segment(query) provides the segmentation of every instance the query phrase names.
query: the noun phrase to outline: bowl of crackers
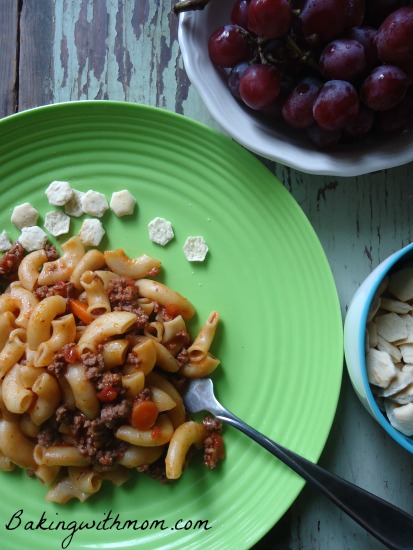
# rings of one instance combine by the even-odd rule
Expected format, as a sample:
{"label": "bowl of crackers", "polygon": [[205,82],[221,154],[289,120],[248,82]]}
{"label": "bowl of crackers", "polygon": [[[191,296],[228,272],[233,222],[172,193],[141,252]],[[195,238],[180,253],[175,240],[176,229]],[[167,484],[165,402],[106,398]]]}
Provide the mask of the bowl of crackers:
{"label": "bowl of crackers", "polygon": [[413,454],[413,242],[402,249],[398,250],[377,266],[363,282],[353,297],[346,316],[344,330],[344,344],[346,364],[354,390],[365,407],[395,441]]}

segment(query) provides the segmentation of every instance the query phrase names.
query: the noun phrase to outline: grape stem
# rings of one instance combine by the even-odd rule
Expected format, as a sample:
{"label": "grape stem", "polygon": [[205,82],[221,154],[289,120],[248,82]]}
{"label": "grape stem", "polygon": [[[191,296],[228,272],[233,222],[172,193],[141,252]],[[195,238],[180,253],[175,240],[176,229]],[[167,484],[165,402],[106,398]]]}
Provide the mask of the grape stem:
{"label": "grape stem", "polygon": [[319,68],[313,57],[311,56],[311,52],[304,52],[298,45],[292,37],[288,36],[286,38],[286,44],[289,49],[293,52],[300,61],[306,64],[319,73]]}
{"label": "grape stem", "polygon": [[211,0],[181,0],[175,4],[173,8],[173,12],[177,15],[183,12],[195,10],[203,10]]}

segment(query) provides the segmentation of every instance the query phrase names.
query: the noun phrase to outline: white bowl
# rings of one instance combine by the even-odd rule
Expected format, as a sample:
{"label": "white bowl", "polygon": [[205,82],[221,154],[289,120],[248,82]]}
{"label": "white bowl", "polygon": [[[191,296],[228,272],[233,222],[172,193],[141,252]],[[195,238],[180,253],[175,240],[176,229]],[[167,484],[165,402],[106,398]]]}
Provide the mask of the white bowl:
{"label": "white bowl", "polygon": [[222,72],[211,63],[208,53],[208,41],[212,32],[222,25],[230,22],[230,13],[235,0],[212,0],[204,10],[181,13],[179,21],[178,37],[186,71],[190,80],[200,95],[211,115],[233,139],[251,151],[267,158],[307,173],[346,176],[355,176],[408,163],[413,160],[413,131],[392,137],[386,142],[370,141],[353,145],[342,145],[338,151],[330,152],[320,151],[311,144],[306,136],[282,123],[273,124],[267,123],[243,106],[231,95]]}
{"label": "white bowl", "polygon": [[344,327],[344,347],[346,363],[350,378],[355,391],[361,401],[367,410],[394,440],[408,451],[413,453],[413,437],[408,437],[397,430],[391,425],[386,416],[379,408],[373,395],[367,376],[365,354],[365,338],[367,317],[374,296],[380,284],[386,275],[399,263],[413,259],[413,242],[407,246],[393,254],[376,267],[361,285],[353,297],[346,316]]}

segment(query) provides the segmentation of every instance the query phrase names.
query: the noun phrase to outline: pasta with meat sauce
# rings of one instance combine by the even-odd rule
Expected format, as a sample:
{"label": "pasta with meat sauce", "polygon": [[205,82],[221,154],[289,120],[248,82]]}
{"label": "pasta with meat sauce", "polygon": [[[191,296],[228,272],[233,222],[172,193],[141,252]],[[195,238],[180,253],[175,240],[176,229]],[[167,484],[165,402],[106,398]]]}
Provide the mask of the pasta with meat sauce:
{"label": "pasta with meat sauce", "polygon": [[188,450],[193,447],[204,448],[204,465],[212,469],[224,455],[220,421],[210,418],[197,422],[188,417],[179,391],[186,379],[207,376],[218,366],[219,361],[210,351],[219,319],[218,312],[212,311],[194,340],[188,333],[186,322],[195,312],[191,303],[177,292],[152,279],[160,271],[160,262],[147,256],[128,258],[123,250],[107,251],[87,250],[76,236],[63,243],[61,256],[51,244],[40,251],[25,253],[18,241],[0,260],[0,277],[4,291],[0,296],[0,470],[7,471],[19,466],[48,486],[47,500],[60,503],[73,499],[84,501],[99,490],[105,479],[119,486],[126,481],[133,470],[164,480],[178,479],[188,463]]}

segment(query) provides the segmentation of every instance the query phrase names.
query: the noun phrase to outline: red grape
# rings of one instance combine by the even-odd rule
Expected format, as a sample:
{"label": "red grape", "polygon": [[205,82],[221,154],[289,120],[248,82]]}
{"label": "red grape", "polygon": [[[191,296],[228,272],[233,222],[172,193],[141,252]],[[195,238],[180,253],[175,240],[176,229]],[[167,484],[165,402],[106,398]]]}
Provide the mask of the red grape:
{"label": "red grape", "polygon": [[366,64],[367,68],[372,68],[378,64],[378,59],[377,48],[375,42],[375,37],[377,33],[377,30],[371,27],[361,26],[355,26],[347,31],[344,37],[350,39],[355,40],[361,44],[364,47],[366,59]]}
{"label": "red grape", "polygon": [[365,8],[365,0],[347,0],[346,23],[346,27],[349,28],[356,26],[361,25],[364,18]]}
{"label": "red grape", "polygon": [[232,24],[238,25],[246,29],[248,25],[248,6],[249,0],[237,0],[233,6],[230,19]]}
{"label": "red grape", "polygon": [[208,45],[210,59],[227,77],[227,85],[232,95],[251,109],[261,112],[254,115],[275,125],[281,118],[289,127],[301,129],[316,146],[323,149],[342,141],[348,143],[359,136],[400,132],[413,127],[413,0],[233,0],[229,24],[222,26],[211,35]]}
{"label": "red grape", "polygon": [[345,81],[339,80],[330,80],[323,85],[314,103],[313,110],[314,117],[319,126],[327,130],[339,130],[343,128],[358,114],[359,106],[358,94],[353,85]]}
{"label": "red grape", "polygon": [[238,99],[242,99],[239,92],[239,86],[241,77],[245,71],[250,65],[246,62],[242,62],[231,69],[231,70],[228,76],[228,85],[232,95]]}
{"label": "red grape", "polygon": [[295,128],[305,128],[310,126],[314,122],[313,109],[313,105],[322,84],[320,81],[314,78],[305,78],[291,92],[284,104],[282,113],[285,121],[291,126]]}
{"label": "red grape", "polygon": [[239,92],[242,99],[246,105],[253,109],[260,110],[267,108],[275,101],[279,93],[281,85],[281,73],[276,67],[266,64],[256,64],[247,68],[240,79]]}
{"label": "red grape", "polygon": [[341,137],[341,133],[340,130],[327,130],[321,127],[316,123],[315,123],[306,129],[307,134],[311,141],[320,149],[326,149],[339,142]]}
{"label": "red grape", "polygon": [[376,44],[379,58],[382,62],[398,64],[399,61],[408,60],[413,57],[413,7],[404,7],[391,13],[380,26],[376,38]]}
{"label": "red grape", "polygon": [[328,79],[337,79],[346,80],[353,83],[364,71],[366,67],[366,57],[364,47],[357,41],[349,39],[338,39],[329,43],[322,51],[319,62],[322,74]]}
{"label": "red grape", "polygon": [[381,111],[390,109],[396,106],[403,98],[406,94],[409,82],[408,78],[405,72],[398,67],[390,65],[383,65],[374,69],[366,78],[361,85],[361,99],[368,107],[376,111]]}
{"label": "red grape", "polygon": [[241,62],[251,58],[251,48],[247,38],[247,34],[244,29],[236,25],[225,25],[217,29],[211,36],[209,40],[208,47],[209,57],[214,64],[223,67],[230,68]]}
{"label": "red grape", "polygon": [[412,127],[413,125],[413,98],[407,95],[397,106],[392,109],[378,113],[377,112],[375,128],[379,133],[388,134],[400,133]]}
{"label": "red grape", "polygon": [[413,55],[411,58],[403,60],[398,61],[397,66],[399,66],[406,74],[410,81],[411,83],[413,79]]}
{"label": "red grape", "polygon": [[326,43],[339,36],[346,29],[346,22],[347,0],[307,0],[304,5],[299,15],[299,28],[300,32],[304,38],[309,44]]}
{"label": "red grape", "polygon": [[283,37],[290,29],[293,18],[293,10],[288,0],[251,0],[248,9],[248,29],[256,34],[268,39]]}
{"label": "red grape", "polygon": [[349,122],[345,127],[345,133],[350,136],[354,137],[358,137],[367,134],[371,129],[373,125],[375,117],[375,113],[364,105],[360,103],[359,111],[356,117]]}
{"label": "red grape", "polygon": [[283,112],[282,114],[284,104],[291,92],[294,86],[294,82],[284,76],[283,80],[282,80],[279,93],[274,102],[267,108],[262,109],[261,111],[272,118],[283,118]]}

